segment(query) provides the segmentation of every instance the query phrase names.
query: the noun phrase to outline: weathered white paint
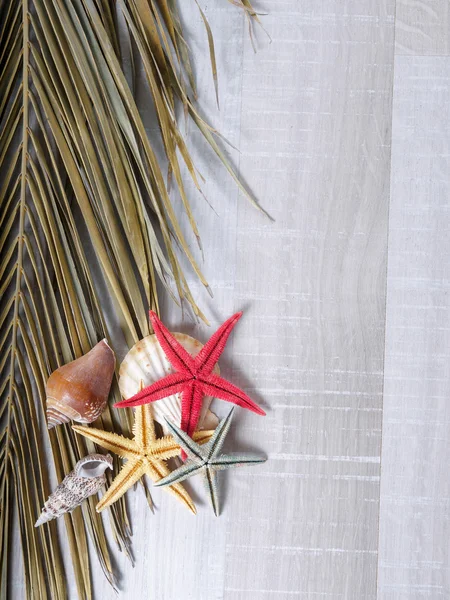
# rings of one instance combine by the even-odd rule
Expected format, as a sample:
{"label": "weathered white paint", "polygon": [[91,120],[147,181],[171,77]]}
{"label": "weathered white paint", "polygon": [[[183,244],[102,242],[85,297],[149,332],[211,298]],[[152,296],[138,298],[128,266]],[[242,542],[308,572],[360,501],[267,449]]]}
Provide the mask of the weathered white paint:
{"label": "weathered white paint", "polygon": [[[376,598],[380,449],[384,340],[384,308],[387,237],[394,10],[392,2],[283,2],[260,4],[272,44],[258,33],[258,54],[254,54],[241,17],[232,6],[207,4],[207,15],[218,38],[221,103],[218,127],[242,152],[235,158],[243,175],[275,219],[273,224],[249,206],[216,163],[199,150],[200,170],[208,174],[207,195],[218,215],[196,200],[205,254],[205,270],[216,298],[198,294],[214,327],[236,309],[246,310],[221,364],[225,373],[268,408],[266,419],[239,410],[231,434],[234,448],[263,450],[270,458],[265,466],[229,473],[223,478],[224,510],[217,520],[203,503],[195,520],[157,492],[158,514],[150,516],[141,497],[134,497],[140,524],[136,542],[137,568],[123,577],[124,596],[174,600],[262,598]],[[199,72],[201,97],[214,101],[207,59]],[[164,312],[172,327],[180,328],[180,312],[168,306]],[[210,332],[186,323],[183,330],[206,339]],[[217,402],[222,413],[229,408]]]}
{"label": "weathered white paint", "polygon": [[450,597],[449,537],[450,533],[450,480],[447,467],[450,459],[450,365],[449,356],[450,334],[450,290],[448,258],[450,251],[450,107],[450,57],[402,57],[396,57],[393,124],[386,351],[383,426],[379,593],[380,600],[436,600]]}
{"label": "weathered white paint", "polygon": [[395,37],[397,55],[448,55],[450,51],[450,3],[446,0],[397,0],[396,17],[396,32]]}

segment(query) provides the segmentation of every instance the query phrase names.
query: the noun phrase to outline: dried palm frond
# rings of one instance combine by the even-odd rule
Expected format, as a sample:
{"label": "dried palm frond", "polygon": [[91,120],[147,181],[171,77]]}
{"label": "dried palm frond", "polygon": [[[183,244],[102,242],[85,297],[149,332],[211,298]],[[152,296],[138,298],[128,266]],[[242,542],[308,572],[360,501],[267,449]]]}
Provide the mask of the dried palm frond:
{"label": "dried palm frond", "polygon": [[[178,298],[189,303],[196,315],[202,316],[189,290],[174,247],[181,247],[203,285],[207,285],[182,233],[168,193],[164,172],[168,169],[174,179],[194,233],[199,236],[185,190],[179,156],[199,188],[196,172],[176,120],[176,105],[180,102],[240,187],[245,191],[217,143],[214,130],[200,117],[191,98],[195,93],[192,71],[175,0],[118,0],[118,6],[145,68],[166,157],[156,156],[154,140],[149,140],[121,64],[120,47],[113,4],[108,0],[0,0],[0,331],[0,597],[7,598],[13,531],[19,532],[27,597],[42,599],[67,597],[64,573],[54,522],[37,529],[33,525],[50,492],[45,453],[49,443],[58,482],[82,456],[95,449],[63,425],[47,433],[45,418],[45,383],[51,371],[89,350],[100,339],[106,336],[115,345],[103,304],[106,295],[129,347],[148,332],[147,307],[157,310],[156,281],[159,276],[172,295],[170,281],[174,281]],[[105,573],[113,585],[114,579],[103,526],[91,499],[64,519],[79,597],[91,598],[88,534]],[[124,502],[112,507],[109,518],[119,548],[128,553],[130,531]],[[102,418],[102,427],[126,432],[129,423],[125,411],[107,411]],[[256,16],[248,0],[230,0],[244,9],[247,16]],[[204,14],[213,68],[216,74],[212,36]]]}

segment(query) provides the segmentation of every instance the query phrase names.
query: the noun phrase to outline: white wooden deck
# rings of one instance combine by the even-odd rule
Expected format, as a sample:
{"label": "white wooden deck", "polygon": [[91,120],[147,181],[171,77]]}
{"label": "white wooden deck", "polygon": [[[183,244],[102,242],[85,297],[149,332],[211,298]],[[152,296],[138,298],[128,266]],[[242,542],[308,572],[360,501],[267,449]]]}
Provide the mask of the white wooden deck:
{"label": "white wooden deck", "polygon": [[[248,205],[217,161],[192,134],[198,166],[206,178],[205,192],[216,213],[191,189],[203,243],[204,269],[214,294],[213,300],[191,278],[193,287],[214,328],[237,309],[246,311],[232,337],[221,367],[225,375],[244,388],[268,410],[265,419],[240,409],[236,413],[229,448],[266,452],[269,460],[264,466],[228,472],[222,479],[223,515],[215,519],[198,484],[191,486],[199,509],[195,518],[160,490],[155,490],[156,515],[150,513],[140,489],[129,494],[136,562],[134,570],[113,547],[123,600],[437,600],[450,598],[449,546],[450,530],[450,357],[450,10],[445,0],[255,0],[272,43],[260,32],[254,54],[242,13],[224,0],[201,1],[216,37],[221,110],[216,112],[206,37],[194,3],[185,3],[186,24],[197,60],[200,104],[212,123],[241,151],[233,154],[241,174],[276,221],[272,223]],[[167,302],[163,314],[171,327],[207,339],[212,329],[195,327]],[[115,599],[99,571],[95,578],[96,599]],[[216,401],[217,413],[224,415],[229,407]]]}

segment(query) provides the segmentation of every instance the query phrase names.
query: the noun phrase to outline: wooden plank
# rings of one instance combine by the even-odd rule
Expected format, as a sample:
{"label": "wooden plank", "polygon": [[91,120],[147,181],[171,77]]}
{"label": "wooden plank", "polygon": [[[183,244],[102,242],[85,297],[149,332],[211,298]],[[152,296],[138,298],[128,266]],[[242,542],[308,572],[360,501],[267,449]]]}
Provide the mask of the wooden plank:
{"label": "wooden plank", "polygon": [[393,63],[393,2],[282,1],[259,3],[273,44],[254,55],[248,39],[245,44],[242,108],[241,169],[276,221],[272,224],[243,204],[239,205],[235,307],[246,309],[246,317],[233,343],[233,378],[269,408],[265,419],[244,412],[234,432],[239,448],[257,448],[268,452],[269,460],[265,467],[230,475],[227,481],[227,546],[224,599],[240,600],[304,598],[369,599],[376,598],[380,448],[385,312],[385,287],[389,191],[391,98]]}
{"label": "wooden plank", "polygon": [[[246,311],[221,362],[223,374],[247,390],[269,410],[265,419],[239,409],[231,432],[228,449],[262,451],[270,457],[266,465],[224,474],[222,481],[223,515],[214,518],[196,481],[192,485],[199,510],[195,520],[156,491],[157,515],[150,516],[140,495],[130,495],[135,532],[136,569],[120,564],[124,599],[146,596],[160,600],[199,600],[321,598],[374,599],[376,594],[381,413],[383,373],[384,319],[394,7],[392,1],[358,2],[280,0],[258,4],[273,43],[258,33],[259,51],[254,55],[242,18],[233,6],[204,4],[217,40],[221,113],[214,123],[242,152],[235,158],[244,176],[276,220],[273,224],[249,206],[216,163],[199,145],[198,164],[208,180],[205,190],[218,215],[204,207],[203,199],[194,200],[205,250],[205,270],[216,298],[212,300],[190,280],[214,327],[235,310]],[[212,331],[181,320],[180,312],[167,303],[163,312],[170,325],[205,340]],[[205,61],[199,71],[201,96],[207,90],[213,100],[209,67]],[[225,415],[229,407],[216,401],[216,412]],[[109,597],[103,585],[97,584],[101,598]],[[198,38],[196,25],[191,39]]]}
{"label": "wooden plank", "polygon": [[397,0],[396,17],[396,31],[395,36],[396,54],[403,55],[448,55],[450,51],[450,3],[446,0]]}
{"label": "wooden plank", "polygon": [[[206,207],[202,198],[191,193],[203,240],[206,273],[215,296],[213,300],[189,279],[213,327],[197,327],[166,302],[162,311],[170,326],[206,340],[215,326],[237,309],[246,311],[220,364],[223,374],[250,392],[269,411],[265,419],[239,409],[230,435],[228,450],[256,450],[270,457],[265,465],[224,474],[222,481],[223,515],[215,519],[197,482],[189,484],[200,512],[194,519],[162,491],[155,491],[156,514],[151,516],[140,490],[128,494],[134,533],[135,570],[113,549],[116,570],[120,579],[121,598],[162,600],[321,599],[372,600],[376,597],[381,416],[382,400],[391,105],[394,39],[394,0],[276,0],[256,3],[273,42],[258,34],[259,51],[255,56],[246,32],[244,17],[229,2],[201,2],[216,36],[221,112],[211,120],[243,153],[232,154],[243,175],[275,219],[273,224],[249,206],[213,157],[205,153],[196,133],[191,135],[199,168],[208,179],[204,190],[218,214]],[[196,56],[205,55],[197,70],[202,109],[213,106],[214,94],[200,17],[192,17],[193,3],[186,11],[190,44]],[[97,571],[93,577],[96,597],[108,600],[116,597]],[[230,407],[216,401],[216,411],[223,416]]]}
{"label": "wooden plank", "polygon": [[397,57],[395,62],[389,255],[382,467],[381,494],[379,600],[413,600],[450,598],[450,579],[448,539],[450,532],[450,482],[447,465],[450,459],[449,435],[450,407],[449,327],[450,307],[448,256],[450,251],[449,181],[450,157],[450,58],[428,57]]}

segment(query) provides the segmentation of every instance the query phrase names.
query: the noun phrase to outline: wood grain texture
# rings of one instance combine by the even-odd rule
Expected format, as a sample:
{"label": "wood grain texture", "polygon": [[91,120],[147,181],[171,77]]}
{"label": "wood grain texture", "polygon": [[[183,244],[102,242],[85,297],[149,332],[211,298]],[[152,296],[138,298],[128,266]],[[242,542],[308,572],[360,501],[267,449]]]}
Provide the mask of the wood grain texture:
{"label": "wood grain texture", "polygon": [[[120,581],[120,598],[139,600],[265,600],[316,599],[375,600],[377,592],[378,531],[388,217],[395,0],[259,0],[257,4],[273,43],[258,32],[258,54],[253,53],[242,12],[223,0],[201,1],[216,38],[221,112],[216,112],[204,30],[193,3],[183,3],[188,39],[199,60],[197,74],[202,109],[217,127],[242,153],[230,152],[245,179],[275,219],[274,224],[250,207],[195,133],[190,133],[197,165],[207,180],[204,190],[214,210],[190,188],[205,253],[204,270],[215,296],[212,300],[191,276],[190,282],[213,327],[198,327],[167,301],[162,304],[163,315],[170,327],[206,340],[213,328],[236,310],[245,310],[221,362],[222,372],[268,409],[265,419],[240,409],[236,413],[226,450],[265,452],[270,460],[264,465],[222,475],[223,515],[217,520],[209,508],[198,481],[188,482],[199,511],[195,519],[161,490],[155,490],[156,515],[150,513],[140,489],[128,494],[134,534],[135,570],[111,545]],[[94,577],[95,597],[104,600],[116,598],[98,571]],[[230,406],[215,401],[217,414],[225,415]]]}
{"label": "wood grain texture", "polygon": [[[218,38],[221,105],[219,128],[242,152],[235,157],[244,176],[276,220],[273,224],[251,208],[216,164],[199,151],[200,171],[210,174],[205,191],[218,214],[206,209],[200,197],[196,206],[206,258],[205,271],[215,295],[213,301],[191,281],[214,327],[238,308],[246,311],[220,364],[225,375],[244,388],[269,410],[266,419],[240,410],[236,416],[227,449],[265,451],[270,459],[266,465],[227,474],[222,478],[223,516],[214,518],[195,481],[192,485],[200,510],[195,520],[156,491],[157,516],[150,515],[140,494],[131,495],[133,522],[139,523],[135,542],[137,565],[133,572],[121,563],[123,597],[170,600],[327,598],[372,599],[376,597],[381,410],[382,400],[389,157],[393,52],[393,3],[296,2],[292,0],[260,4],[270,15],[263,20],[274,41],[269,46],[262,35],[258,55],[254,54],[241,17],[230,7],[206,10],[213,29],[224,34]],[[180,326],[181,313],[168,304],[162,310],[170,326],[205,339],[211,331],[186,323]],[[199,75],[202,93],[213,95],[207,62]],[[102,581],[95,584],[101,598],[109,597]],[[216,410],[223,415],[230,408],[216,401]]]}
{"label": "wood grain texture", "polygon": [[450,597],[450,572],[448,540],[450,533],[450,483],[447,466],[450,459],[449,433],[450,413],[449,321],[450,307],[448,256],[450,252],[450,197],[450,58],[397,57],[395,63],[388,280],[383,434],[379,570],[379,600],[436,600]]}
{"label": "wood grain texture", "polygon": [[272,45],[254,56],[246,39],[242,101],[242,173],[254,186],[275,219],[273,224],[257,217],[248,206],[240,203],[237,237],[236,307],[248,306],[242,334],[234,340],[234,356],[239,359],[239,370],[233,371],[236,381],[265,400],[270,410],[266,419],[256,419],[242,413],[239,439],[266,449],[270,458],[266,466],[241,477],[252,486],[248,491],[236,477],[229,481],[230,507],[227,513],[227,552],[224,599],[236,600],[274,598],[324,598],[369,599],[376,598],[377,542],[385,310],[385,288],[390,155],[390,138],[394,8],[393,2],[291,1],[262,4],[270,14],[264,21],[272,37]]}
{"label": "wood grain texture", "polygon": [[[227,474],[222,478],[223,516],[214,518],[194,481],[200,511],[195,520],[156,491],[157,515],[150,515],[141,496],[132,496],[133,521],[139,523],[135,546],[138,563],[133,573],[121,563],[123,597],[168,600],[331,598],[374,599],[376,595],[381,417],[382,403],[386,267],[394,9],[393,2],[284,1],[259,3],[272,44],[261,34],[258,54],[254,54],[241,17],[232,7],[205,5],[213,31],[223,30],[218,39],[221,110],[218,127],[242,152],[235,156],[242,174],[276,220],[273,224],[249,206],[221,170],[199,151],[200,171],[210,174],[205,191],[218,214],[206,209],[200,197],[196,206],[206,259],[205,270],[216,298],[212,300],[192,282],[214,327],[238,308],[245,311],[221,363],[222,371],[268,409],[265,419],[240,410],[236,415],[227,449],[266,451],[268,464]],[[205,339],[211,332],[186,323],[180,327],[180,313],[169,304],[163,309],[170,326]],[[207,62],[200,73],[200,96],[214,100]],[[98,581],[99,598],[108,597],[104,585]],[[216,401],[217,410],[223,414],[230,408]]]}
{"label": "wood grain texture", "polygon": [[450,55],[450,3],[446,0],[396,0],[396,27],[395,38],[396,54],[401,55]]}

